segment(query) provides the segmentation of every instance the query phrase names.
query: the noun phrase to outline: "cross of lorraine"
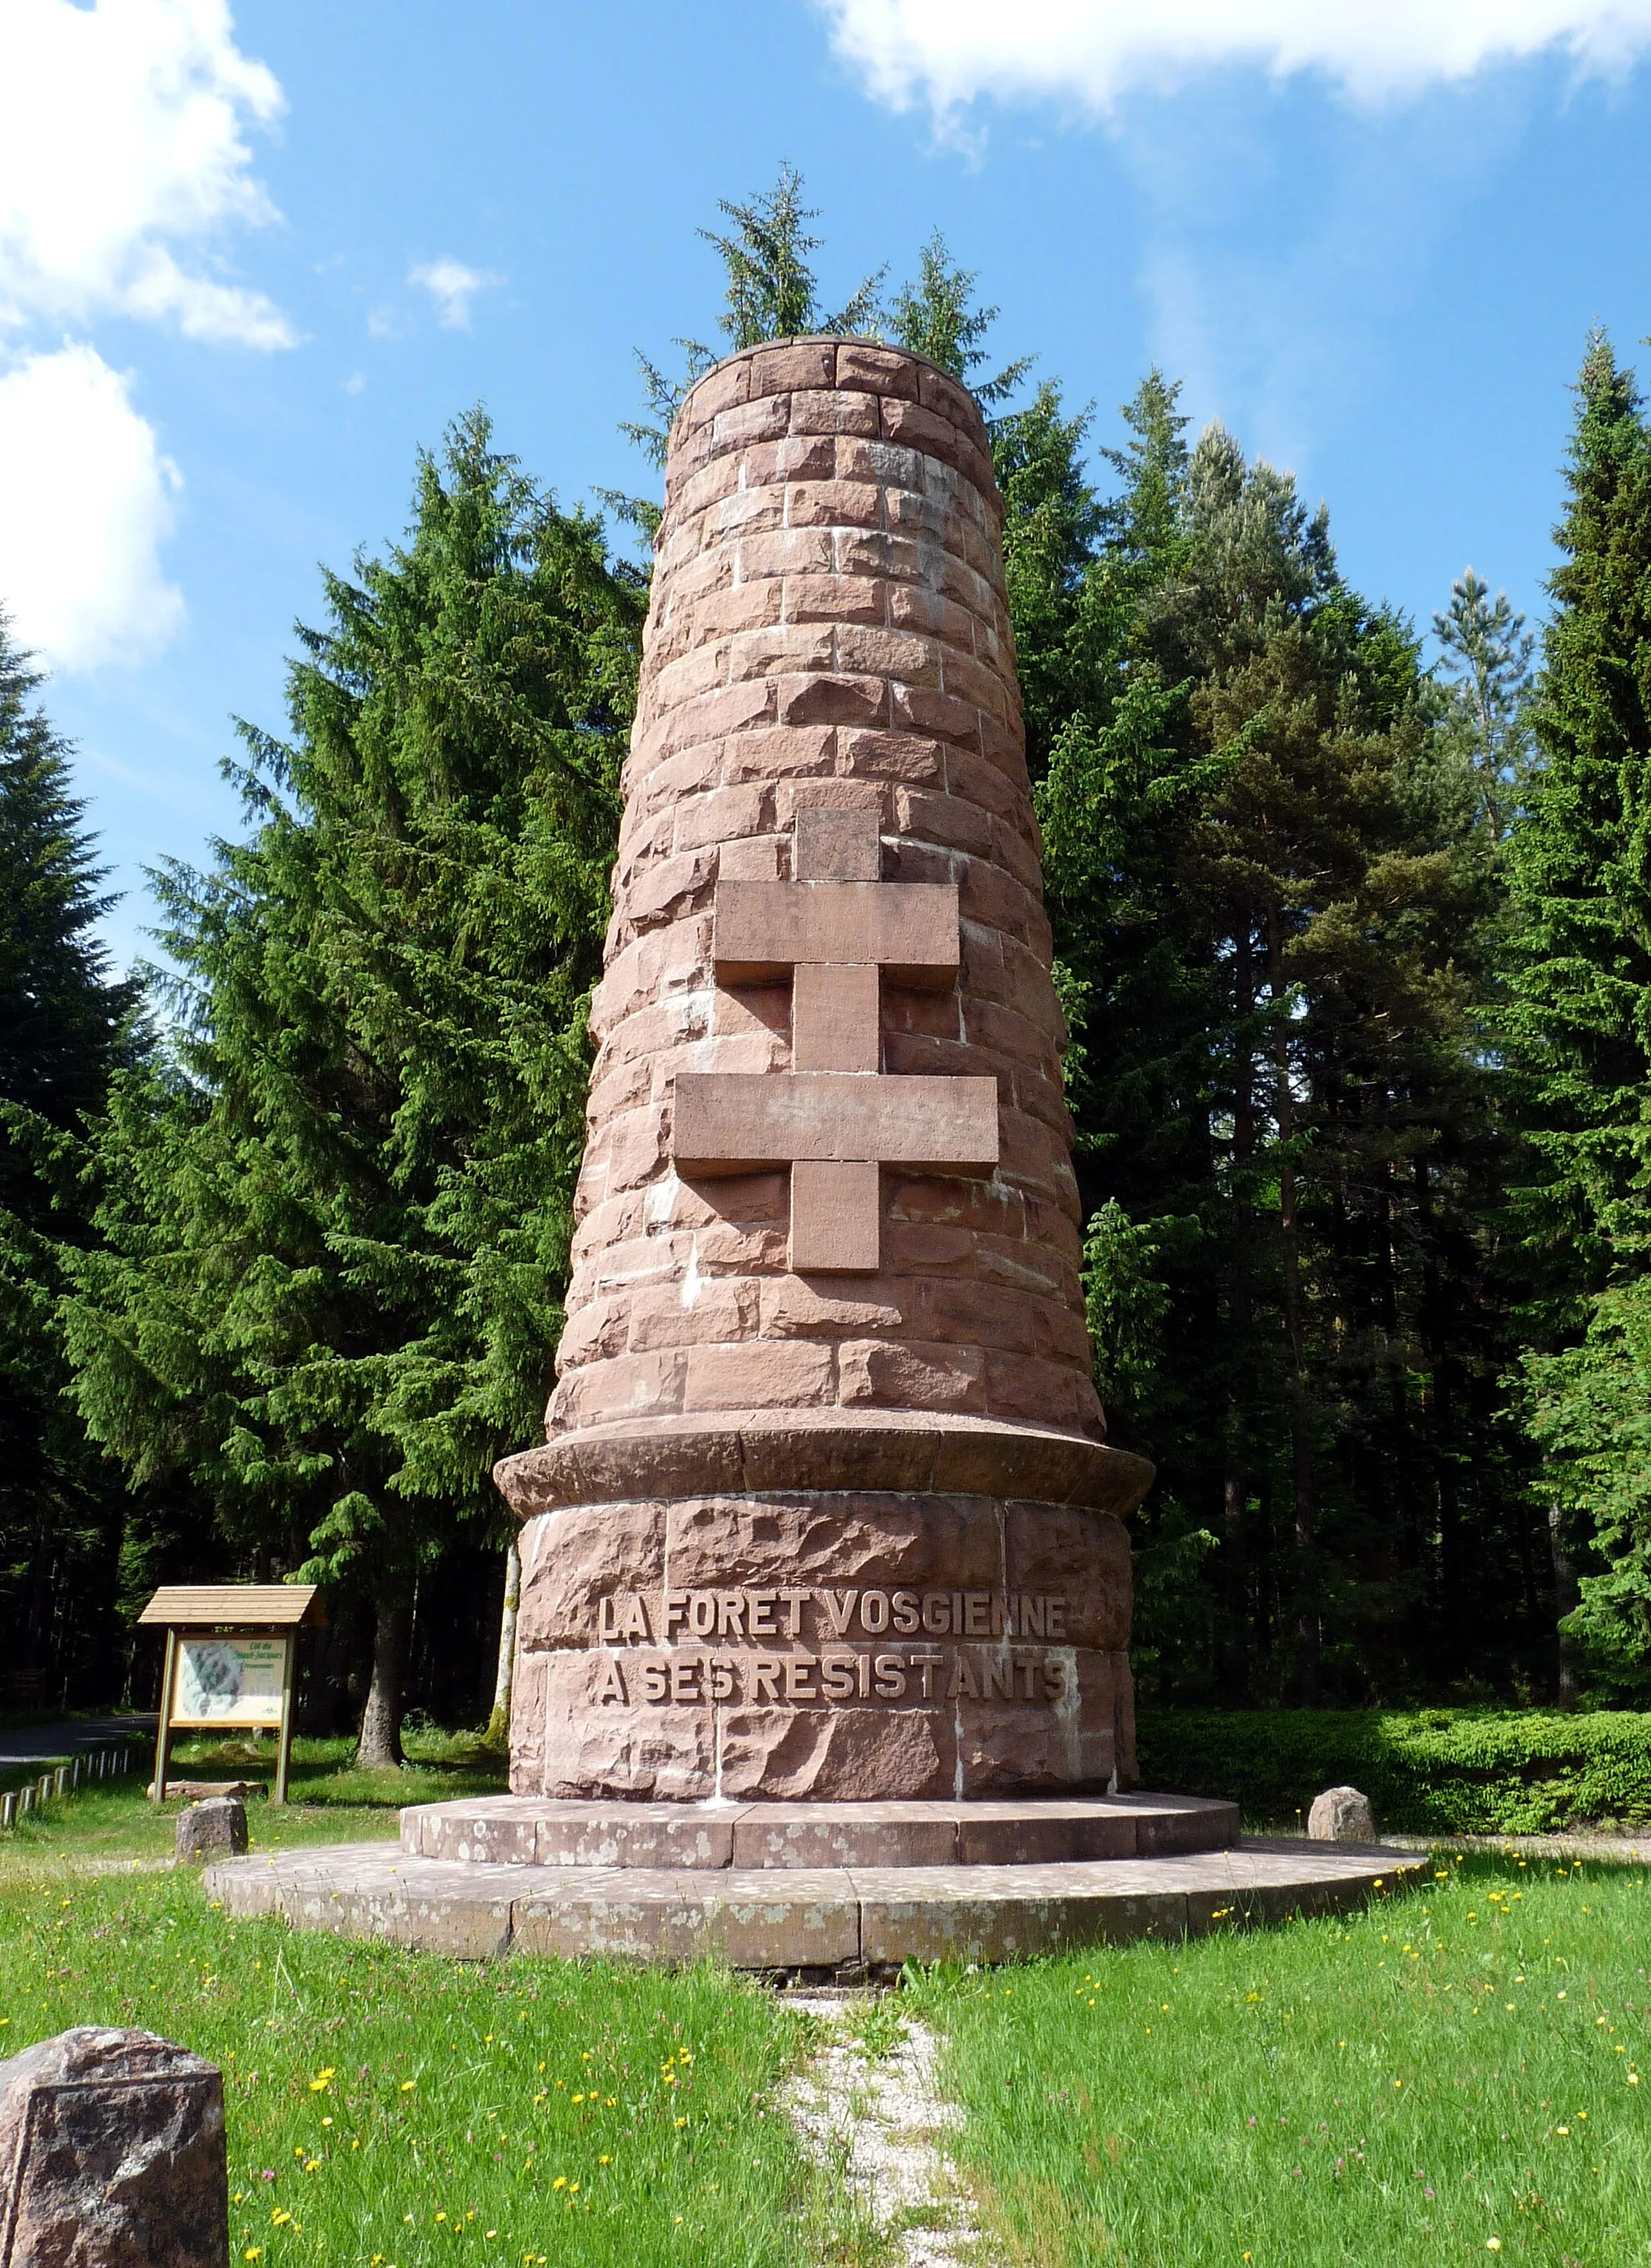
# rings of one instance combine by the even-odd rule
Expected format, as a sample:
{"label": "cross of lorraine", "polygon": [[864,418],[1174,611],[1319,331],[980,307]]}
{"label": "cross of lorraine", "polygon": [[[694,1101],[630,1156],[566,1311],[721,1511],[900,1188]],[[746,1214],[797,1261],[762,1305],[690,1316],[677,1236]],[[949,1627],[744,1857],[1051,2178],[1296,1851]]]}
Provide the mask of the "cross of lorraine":
{"label": "cross of lorraine", "polygon": [[999,1159],[997,1081],[991,1077],[886,1075],[881,1067],[881,982],[884,972],[901,985],[947,988],[955,980],[960,958],[960,905],[956,885],[883,882],[877,815],[872,809],[799,808],[795,816],[791,881],[719,880],[713,901],[713,958],[719,983],[791,983],[793,1001],[790,1072],[677,1074],[674,1083],[673,1160],[684,1179],[733,1175],[787,1165],[791,1174],[790,1266],[794,1272],[874,1272],[881,1263],[881,1168],[886,1165],[942,1173],[993,1168]]}

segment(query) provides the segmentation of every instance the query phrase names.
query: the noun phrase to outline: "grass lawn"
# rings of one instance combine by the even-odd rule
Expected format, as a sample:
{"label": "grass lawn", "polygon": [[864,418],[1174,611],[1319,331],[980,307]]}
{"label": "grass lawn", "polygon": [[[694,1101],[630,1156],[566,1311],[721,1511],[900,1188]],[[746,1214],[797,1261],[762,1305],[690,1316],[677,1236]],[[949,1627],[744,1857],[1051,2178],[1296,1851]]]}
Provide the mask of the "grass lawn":
{"label": "grass lawn", "polygon": [[[232,1922],[205,1904],[198,1874],[153,1870],[172,1850],[178,1804],[156,1811],[134,1780],[81,1791],[0,1837],[0,2058],[76,2023],[143,2026],[197,2051],[225,2070],[230,2159],[232,2262],[277,2268],[319,2263],[405,2268],[490,2259],[522,2268],[661,2268],[704,2260],[736,2268],[794,2268],[800,2259],[878,2268],[885,2255],[837,2185],[808,2166],[770,2094],[811,2043],[817,2028],[759,1986],[711,1970],[674,1975],[608,1965],[521,1960],[492,1968],[290,1931],[277,1921]],[[348,1742],[299,1742],[290,1806],[248,1805],[254,1849],[394,1837],[399,1804],[498,1788],[499,1763],[464,1737],[416,1736],[407,1771],[359,1773]],[[181,1772],[205,1778],[255,1777],[270,1756],[239,1742],[193,1743],[179,1756]]]}
{"label": "grass lawn", "polygon": [[1051,2268],[1323,2268],[1330,2263],[1384,2268],[1493,2258],[1551,2268],[1617,2268],[1651,2259],[1651,1915],[1645,1869],[1503,1859],[1440,1861],[1426,1887],[1357,1917],[1175,1946],[1143,1945],[975,1976],[940,1972],[915,1983],[910,2001],[947,2034],[947,2078],[968,2117],[956,2145],[960,2169],[982,2204],[988,2261]]}
{"label": "grass lawn", "polygon": [[811,2028],[762,1988],[708,1970],[682,1974],[524,1960],[489,1968],[226,1918],[206,1907],[195,1875],[88,1875],[63,1862],[13,1852],[0,1866],[0,2054],[77,2022],[144,2026],[210,2057],[225,2071],[232,2261],[279,2268],[318,2262],[404,2267],[487,2259],[542,2268],[659,2268],[704,2260],[738,2268],[792,2268],[806,2258],[871,2262],[828,2185],[802,2162],[787,2121],[767,2108],[770,2091],[807,2043]]}
{"label": "grass lawn", "polygon": [[[395,1839],[399,1806],[504,1791],[504,1760],[469,1735],[421,1729],[405,1734],[409,1764],[401,1771],[362,1771],[355,1767],[352,1739],[300,1739],[294,1742],[289,1805],[277,1809],[254,1793],[247,1805],[252,1847],[267,1851],[317,1842]],[[0,1849],[0,1856],[72,1854],[80,1858],[163,1858],[173,1850],[178,1801],[158,1811],[143,1795],[144,1780],[152,1774],[152,1751],[144,1751],[144,1770],[117,1782],[93,1783],[24,1820]],[[274,1742],[217,1737],[180,1741],[174,1744],[168,1778],[270,1782],[274,1771]],[[17,1780],[37,1778],[41,1769],[11,1776]]]}
{"label": "grass lawn", "polygon": [[[877,2033],[905,2007],[945,2035],[947,2084],[967,2113],[954,2154],[983,2218],[983,2268],[1325,2268],[1500,2259],[1554,2268],[1622,2268],[1651,2254],[1651,1900],[1643,1867],[1521,1860],[1513,1856],[1440,1861],[1424,1887],[1357,1917],[1172,1946],[1146,1944],[984,1973],[915,1973],[866,2028]],[[832,2177],[809,2168],[772,2093],[817,2033],[763,1988],[711,1970],[679,1974],[520,1959],[491,1969],[226,1918],[206,1906],[197,1876],[107,1867],[168,1852],[176,1807],[158,1815],[131,1784],[87,1791],[0,1839],[0,2056],[76,2022],[143,2024],[210,2056],[226,2072],[235,2263],[402,2268],[489,2257],[522,2268],[875,2268],[889,2257]],[[407,1773],[357,1774],[343,1744],[305,1744],[291,1807],[248,1808],[255,1848],[394,1835],[396,1804],[497,1786],[497,1764],[469,1745],[431,1737]],[[251,1769],[223,1747],[184,1759],[205,1778]]]}

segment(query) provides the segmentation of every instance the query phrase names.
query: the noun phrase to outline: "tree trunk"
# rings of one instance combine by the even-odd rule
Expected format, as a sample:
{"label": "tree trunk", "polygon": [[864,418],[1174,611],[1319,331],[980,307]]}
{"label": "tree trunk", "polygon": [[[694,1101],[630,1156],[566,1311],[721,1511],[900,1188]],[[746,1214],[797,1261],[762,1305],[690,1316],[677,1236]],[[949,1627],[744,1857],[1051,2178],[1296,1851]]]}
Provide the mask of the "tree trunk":
{"label": "tree trunk", "polygon": [[[1554,1582],[1556,1622],[1562,1624],[1581,1602],[1562,1506],[1556,1501],[1550,1504],[1548,1521]],[[1561,1628],[1557,1631],[1557,1703],[1562,1710],[1577,1706],[1581,1692],[1576,1649],[1574,1641]]]}
{"label": "tree trunk", "polygon": [[498,1665],[492,1710],[485,1736],[489,1745],[503,1749],[508,1743],[516,1644],[516,1631],[520,1594],[521,1569],[518,1541],[513,1535],[507,1549],[505,1583],[501,1616]]}
{"label": "tree trunk", "polygon": [[1301,1291],[1296,1173],[1289,1151],[1294,1133],[1294,1099],[1291,1092],[1288,1033],[1281,1009],[1285,988],[1281,924],[1277,908],[1269,910],[1268,939],[1271,1000],[1274,1012],[1275,1116],[1279,1148],[1279,1207],[1281,1298],[1290,1354],[1289,1407],[1292,1456],[1292,1485],[1298,1588],[1298,1638],[1301,1696],[1304,1706],[1316,1707],[1321,1700],[1322,1634],[1316,1594],[1315,1482],[1312,1458],[1309,1394],[1305,1363]]}
{"label": "tree trunk", "polygon": [[1456,1424],[1449,1323],[1439,1259],[1427,1160],[1418,1156],[1413,1169],[1425,1258],[1423,1275],[1424,1330],[1431,1382],[1429,1419],[1435,1480],[1440,1544],[1441,1622],[1447,1659],[1459,1669],[1465,1666],[1468,1631],[1466,1571],[1454,1440]]}
{"label": "tree trunk", "polygon": [[372,1678],[362,1719],[357,1762],[366,1768],[396,1768],[405,1764],[401,1734],[411,1617],[410,1602],[402,1594],[377,1602]]}
{"label": "tree trunk", "polygon": [[1249,1024],[1254,1009],[1251,939],[1247,914],[1234,923],[1234,1250],[1229,1316],[1233,1349],[1233,1374],[1228,1387],[1223,1444],[1222,1522],[1223,1632],[1220,1652],[1219,1683],[1224,1706],[1244,1707],[1249,1698],[1249,1609],[1244,1528],[1248,1488],[1244,1462],[1244,1413],[1240,1388],[1253,1354],[1253,1314],[1249,1278],[1249,1207],[1243,1192],[1254,1151],[1254,1067],[1249,1050]]}

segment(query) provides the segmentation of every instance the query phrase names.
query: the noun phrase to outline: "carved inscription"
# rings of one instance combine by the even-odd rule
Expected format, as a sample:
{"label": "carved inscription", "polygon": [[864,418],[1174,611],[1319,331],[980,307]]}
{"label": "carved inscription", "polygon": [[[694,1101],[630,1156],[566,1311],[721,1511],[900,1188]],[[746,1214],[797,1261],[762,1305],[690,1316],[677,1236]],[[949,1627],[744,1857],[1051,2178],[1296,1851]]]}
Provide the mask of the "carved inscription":
{"label": "carved inscription", "polygon": [[[1068,1693],[1069,1663],[1064,1653],[1027,1650],[1027,1641],[1063,1647],[1067,1641],[1065,1598],[1060,1594],[962,1590],[778,1586],[614,1593],[598,1600],[598,1636],[606,1652],[597,1658],[596,1701],[695,1706],[720,1703],[784,1708],[973,1699],[1045,1706],[1059,1704]],[[787,1651],[766,1651],[765,1642],[785,1643]]]}
{"label": "carved inscription", "polygon": [[659,1594],[619,1591],[598,1601],[598,1637],[603,1643],[679,1644],[687,1639],[813,1638],[816,1640],[886,1636],[1066,1640],[1066,1602],[1064,1594],[925,1589],[837,1588],[824,1587],[667,1589]]}

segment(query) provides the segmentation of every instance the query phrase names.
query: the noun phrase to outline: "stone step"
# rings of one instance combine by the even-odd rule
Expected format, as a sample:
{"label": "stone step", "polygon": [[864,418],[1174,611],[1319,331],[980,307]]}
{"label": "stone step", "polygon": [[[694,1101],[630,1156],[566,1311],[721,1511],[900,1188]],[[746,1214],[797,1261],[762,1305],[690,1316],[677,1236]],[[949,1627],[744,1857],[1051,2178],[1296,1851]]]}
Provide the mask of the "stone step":
{"label": "stone step", "polygon": [[685,1962],[708,1957],[746,1970],[844,1978],[891,1971],[908,1961],[996,1962],[1092,1944],[1202,1934],[1218,1927],[1351,1909],[1407,1884],[1432,1864],[1413,1852],[1275,1838],[1244,1838],[1232,1848],[1168,1857],[1040,1864],[710,1869],[479,1864],[409,1858],[386,1845],[342,1845],[219,1862],[205,1870],[206,1893],[232,1916],[281,1916],[291,1925],[483,1959],[514,1953]]}
{"label": "stone step", "polygon": [[682,1802],[579,1801],[505,1796],[409,1807],[401,1813],[401,1848],[408,1856],[468,1864],[666,1869],[772,1869],[1031,1865],[1159,1857],[1224,1848],[1237,1840],[1240,1813],[1235,1803],[1190,1797],[1131,1794],[1109,1797],[962,1800]]}

